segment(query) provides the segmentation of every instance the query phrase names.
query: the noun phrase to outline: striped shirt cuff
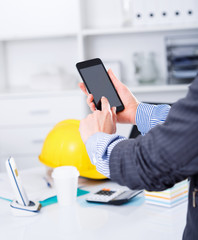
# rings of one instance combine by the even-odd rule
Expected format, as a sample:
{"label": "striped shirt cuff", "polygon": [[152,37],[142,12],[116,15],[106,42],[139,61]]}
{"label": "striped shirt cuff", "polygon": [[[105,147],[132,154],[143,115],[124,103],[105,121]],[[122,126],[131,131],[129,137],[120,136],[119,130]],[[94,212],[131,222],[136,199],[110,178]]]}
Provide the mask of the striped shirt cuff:
{"label": "striped shirt cuff", "polygon": [[117,144],[121,141],[125,140],[127,138],[114,134],[108,134],[100,132],[98,132],[90,137],[87,141],[86,144],[86,148],[92,164],[96,166],[97,171],[109,178],[110,178],[109,161],[110,156],[111,152],[115,146]]}
{"label": "striped shirt cuff", "polygon": [[142,135],[143,135],[149,131],[150,129],[150,121],[153,110],[155,106],[155,105],[146,104],[144,103],[140,103],[138,106],[136,113],[136,122],[138,130],[140,131]]}
{"label": "striped shirt cuff", "polygon": [[152,128],[158,124],[160,124],[164,123],[166,119],[171,107],[169,105],[163,104],[162,105],[158,105],[154,107],[151,117],[150,122],[150,128]]}
{"label": "striped shirt cuff", "polygon": [[142,103],[141,102],[138,106],[136,114],[136,122],[138,129],[141,133],[142,135],[146,134],[149,130],[158,124],[162,124],[165,121],[170,109],[170,106],[165,104],[158,105],[154,105]]}

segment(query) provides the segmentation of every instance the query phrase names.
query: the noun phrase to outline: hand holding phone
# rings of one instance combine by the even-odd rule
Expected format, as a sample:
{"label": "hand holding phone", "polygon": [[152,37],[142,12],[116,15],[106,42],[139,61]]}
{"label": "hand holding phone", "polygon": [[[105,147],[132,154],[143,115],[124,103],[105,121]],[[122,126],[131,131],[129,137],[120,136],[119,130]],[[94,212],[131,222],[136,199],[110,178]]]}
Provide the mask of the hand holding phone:
{"label": "hand holding phone", "polygon": [[102,62],[99,58],[94,59],[81,62],[77,63],[76,66],[88,91],[88,92],[92,94],[94,98],[94,103],[97,109],[101,111],[101,97],[104,96],[108,99],[109,102],[111,107],[116,107],[116,111],[119,112],[123,110],[124,110],[124,106],[112,82]]}

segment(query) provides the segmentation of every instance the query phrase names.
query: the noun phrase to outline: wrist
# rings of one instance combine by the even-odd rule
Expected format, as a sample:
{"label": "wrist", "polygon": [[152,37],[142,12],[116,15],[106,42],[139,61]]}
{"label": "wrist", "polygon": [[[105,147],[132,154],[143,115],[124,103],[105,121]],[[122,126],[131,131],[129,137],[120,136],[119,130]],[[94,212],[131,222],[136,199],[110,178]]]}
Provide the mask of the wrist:
{"label": "wrist", "polygon": [[131,119],[130,123],[134,125],[136,125],[136,116],[138,107],[140,103],[141,102],[136,102],[135,106],[133,106],[132,113],[134,114],[131,114]]}

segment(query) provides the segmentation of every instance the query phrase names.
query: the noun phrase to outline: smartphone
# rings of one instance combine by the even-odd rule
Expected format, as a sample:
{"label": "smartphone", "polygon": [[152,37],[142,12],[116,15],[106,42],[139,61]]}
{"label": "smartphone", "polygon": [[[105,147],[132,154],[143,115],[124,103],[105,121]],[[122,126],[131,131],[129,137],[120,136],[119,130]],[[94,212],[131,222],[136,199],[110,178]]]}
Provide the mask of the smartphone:
{"label": "smartphone", "polygon": [[77,63],[76,66],[83,81],[88,91],[88,92],[92,94],[94,98],[94,103],[97,109],[101,111],[101,97],[104,96],[108,99],[109,102],[111,107],[116,107],[116,112],[120,112],[120,111],[124,110],[124,106],[112,82],[100,58],[96,58],[94,59],[93,59]]}

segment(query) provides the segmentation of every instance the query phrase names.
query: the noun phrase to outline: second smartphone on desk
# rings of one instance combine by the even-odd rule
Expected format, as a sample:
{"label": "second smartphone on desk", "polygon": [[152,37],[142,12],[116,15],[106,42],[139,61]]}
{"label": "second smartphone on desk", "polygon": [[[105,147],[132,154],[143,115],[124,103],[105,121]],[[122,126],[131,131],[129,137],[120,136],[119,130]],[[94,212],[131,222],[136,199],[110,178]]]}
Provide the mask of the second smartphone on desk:
{"label": "second smartphone on desk", "polygon": [[124,106],[112,82],[102,62],[99,58],[94,58],[96,59],[93,59],[77,63],[76,66],[86,87],[88,91],[88,92],[92,94],[94,98],[94,103],[97,109],[101,111],[101,97],[104,96],[108,99],[109,102],[111,107],[116,107],[116,111],[119,112],[123,110],[124,110]]}

